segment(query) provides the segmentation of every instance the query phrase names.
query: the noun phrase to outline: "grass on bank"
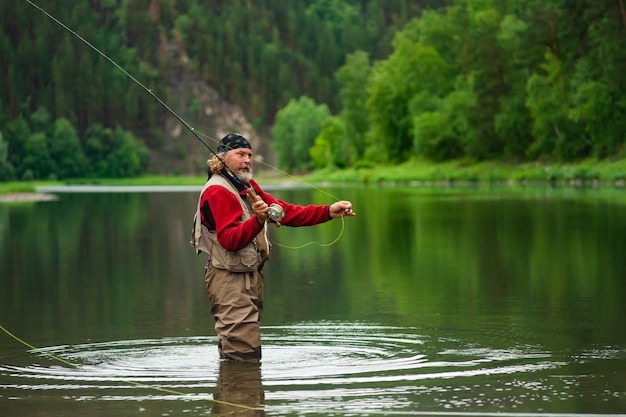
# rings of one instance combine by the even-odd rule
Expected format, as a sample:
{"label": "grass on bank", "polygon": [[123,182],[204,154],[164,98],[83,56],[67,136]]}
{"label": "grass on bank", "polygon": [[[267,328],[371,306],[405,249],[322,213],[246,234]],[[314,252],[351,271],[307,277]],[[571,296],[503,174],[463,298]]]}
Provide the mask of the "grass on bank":
{"label": "grass on bank", "polygon": [[574,184],[585,183],[603,183],[615,185],[621,185],[626,179],[626,160],[608,161],[601,161],[587,160],[572,164],[529,163],[519,164],[489,161],[481,162],[454,161],[441,163],[435,163],[415,160],[394,166],[382,167],[365,166],[346,170],[330,170],[314,172],[307,177],[308,181],[379,183],[396,182],[401,183],[424,182],[428,183],[439,182],[480,182],[484,183],[499,182],[509,182],[516,183],[533,182],[570,183]]}
{"label": "grass on bank", "polygon": [[0,194],[23,193],[31,193],[36,192],[36,186],[33,182],[27,181],[29,182],[0,182]]}
{"label": "grass on bank", "polygon": [[[363,165],[359,167],[343,170],[320,170],[304,176],[290,176],[261,170],[256,177],[260,184],[277,184],[288,182],[318,183],[322,182],[375,184],[380,183],[411,183],[482,182],[486,183],[501,182],[523,183],[528,182],[547,182],[563,184],[573,184],[590,183],[622,186],[626,185],[626,158],[614,161],[587,160],[572,164],[529,163],[519,164],[492,161],[480,162],[455,161],[438,163],[416,160],[393,166],[381,166]],[[0,194],[35,192],[38,185],[116,185],[120,186],[131,185],[196,185],[200,188],[206,180],[205,176],[190,177],[182,176],[154,176],[150,175],[135,178],[91,179],[55,181],[0,182]]]}

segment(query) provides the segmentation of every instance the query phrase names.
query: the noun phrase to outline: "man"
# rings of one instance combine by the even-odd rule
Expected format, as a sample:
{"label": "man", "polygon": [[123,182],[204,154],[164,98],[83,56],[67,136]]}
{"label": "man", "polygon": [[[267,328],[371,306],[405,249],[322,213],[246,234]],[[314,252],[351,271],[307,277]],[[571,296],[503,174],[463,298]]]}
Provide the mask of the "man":
{"label": "man", "polygon": [[222,138],[217,148],[217,153],[209,161],[209,178],[201,193],[195,218],[192,243],[198,254],[203,251],[210,256],[205,268],[205,282],[215,322],[220,358],[248,362],[256,362],[261,360],[260,321],[263,309],[263,265],[270,257],[271,247],[266,234],[268,223],[273,221],[288,226],[311,226],[336,218],[355,215],[350,201],[339,201],[329,205],[315,205],[301,206],[282,201],[263,191],[253,179],[252,152],[249,142],[241,134],[231,133]]}

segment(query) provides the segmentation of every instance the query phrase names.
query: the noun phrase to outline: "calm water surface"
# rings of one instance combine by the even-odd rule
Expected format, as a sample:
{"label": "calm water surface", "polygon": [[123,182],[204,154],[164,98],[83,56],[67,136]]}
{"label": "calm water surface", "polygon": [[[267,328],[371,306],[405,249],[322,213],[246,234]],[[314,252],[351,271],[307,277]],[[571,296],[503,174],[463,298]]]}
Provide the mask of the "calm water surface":
{"label": "calm water surface", "polygon": [[275,196],[297,203],[327,204],[338,198],[351,199],[359,216],[310,228],[271,228],[268,233],[276,249],[266,269],[266,307],[263,320],[263,362],[259,365],[220,363],[202,274],[204,258],[195,256],[189,244],[189,232],[199,190],[172,192],[61,192],[55,202],[0,204],[0,325],[8,332],[0,331],[0,416],[130,416],[229,415],[242,416],[511,415],[626,415],[626,191],[619,189],[527,187],[365,187],[274,190]]}

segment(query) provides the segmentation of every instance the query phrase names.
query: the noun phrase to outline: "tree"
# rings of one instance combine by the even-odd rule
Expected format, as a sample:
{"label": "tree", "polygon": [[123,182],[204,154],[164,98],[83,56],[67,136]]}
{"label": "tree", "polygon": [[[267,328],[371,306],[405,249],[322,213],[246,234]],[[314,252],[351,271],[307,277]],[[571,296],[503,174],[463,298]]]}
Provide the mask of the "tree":
{"label": "tree", "polygon": [[374,67],[368,90],[369,95],[366,105],[369,112],[371,129],[368,136],[371,141],[370,155],[377,154],[379,160],[387,162],[401,162],[407,160],[412,153],[414,140],[413,119],[424,111],[431,111],[431,108],[422,108],[421,103],[433,103],[427,96],[442,97],[449,93],[452,82],[450,75],[451,68],[432,47],[425,46],[415,41],[414,31],[419,30],[417,24],[412,24],[399,33],[394,41],[395,50],[388,60],[377,63]]}
{"label": "tree", "polygon": [[545,53],[546,62],[543,66],[545,74],[534,73],[528,81],[527,87],[528,95],[526,103],[533,119],[532,130],[535,140],[528,150],[528,156],[532,159],[542,157],[555,158],[559,160],[569,160],[586,155],[585,150],[587,144],[580,137],[573,134],[576,129],[568,115],[570,101],[567,92],[566,82],[562,73],[560,63],[552,53]]}
{"label": "tree", "polygon": [[500,98],[506,95],[508,90],[504,77],[503,61],[501,51],[497,39],[502,19],[498,11],[490,6],[491,1],[480,2],[468,0],[471,9],[470,20],[469,51],[470,59],[469,72],[473,91],[475,95],[480,112],[474,112],[471,122],[479,134],[473,136],[474,142],[467,141],[465,151],[468,156],[483,159],[491,158],[502,153],[504,146],[501,139],[496,135],[494,127],[494,119],[500,111]]}
{"label": "tree", "polygon": [[526,100],[527,69],[532,66],[532,55],[528,53],[528,49],[525,40],[529,26],[515,15],[506,14],[501,21],[497,36],[497,40],[503,58],[502,67],[503,75],[506,85],[506,92],[499,97],[499,111],[494,118],[494,126],[495,132],[504,145],[502,156],[519,159],[525,159],[526,151],[533,139],[528,127],[531,123],[530,113],[525,104]]}
{"label": "tree", "polygon": [[470,89],[453,91],[442,100],[436,100],[436,110],[423,112],[415,116],[414,123],[415,148],[418,154],[436,161],[442,161],[457,158],[463,155],[468,143],[475,143],[474,136],[476,132],[471,128],[468,118],[476,109],[476,97]]}
{"label": "tree", "polygon": [[4,130],[5,135],[8,146],[8,157],[9,161],[15,169],[17,177],[21,178],[23,171],[21,165],[25,158],[27,153],[25,148],[26,146],[26,139],[31,135],[30,127],[27,121],[22,117],[9,121]]}
{"label": "tree", "polygon": [[83,175],[85,166],[85,156],[76,130],[72,124],[66,119],[57,119],[52,126],[48,144],[50,156],[52,160],[53,166],[52,170],[58,178],[71,178]]}
{"label": "tree", "polygon": [[329,117],[326,121],[319,135],[315,140],[313,147],[310,149],[310,153],[313,166],[317,169],[326,168],[346,168],[348,164],[348,155],[345,144],[345,126],[341,118],[337,117]]}
{"label": "tree", "polygon": [[52,119],[50,114],[44,106],[40,106],[37,110],[30,115],[30,126],[32,132],[41,132],[45,133],[49,130],[51,123]]}
{"label": "tree", "polygon": [[8,158],[8,143],[4,139],[2,134],[0,131],[0,181],[9,181],[14,179],[15,177],[14,169]]}
{"label": "tree", "polygon": [[113,137],[114,145],[112,151],[107,155],[108,171],[107,175],[111,177],[130,177],[139,175],[145,172],[149,165],[149,153],[147,149],[135,136],[132,132],[123,130],[119,125],[113,132]]}
{"label": "tree", "polygon": [[123,177],[136,176],[147,171],[149,164],[149,153],[146,147],[129,131],[125,131],[119,126],[114,130],[105,128],[98,124],[94,124],[85,132],[85,152],[89,165],[88,173],[92,176],[101,177]]}
{"label": "tree", "polygon": [[290,100],[288,104],[277,113],[275,123],[271,130],[274,140],[274,145],[277,155],[279,167],[289,172],[309,170],[312,166],[311,156],[309,152],[327,119],[332,116],[326,104],[318,105],[310,98],[304,96],[296,100]]}
{"label": "tree", "polygon": [[339,93],[342,104],[342,109],[339,117],[342,119],[344,136],[342,140],[345,144],[348,153],[349,163],[363,158],[366,149],[365,134],[369,128],[368,117],[368,112],[365,104],[367,100],[367,87],[371,72],[368,53],[362,51],[358,51],[346,57],[346,62],[337,72],[335,76],[341,87]]}
{"label": "tree", "polygon": [[46,134],[42,132],[36,132],[27,137],[24,144],[24,158],[20,165],[20,178],[24,180],[39,179],[47,179],[52,174],[53,162],[49,153]]}
{"label": "tree", "polygon": [[574,121],[581,123],[584,127],[584,131],[589,141],[593,146],[593,151],[596,157],[604,158],[619,151],[619,146],[623,144],[624,138],[624,131],[616,130],[616,122],[614,118],[620,113],[624,114],[624,104],[620,107],[619,103],[615,103],[611,93],[605,84],[597,81],[587,81],[576,88],[574,99],[574,105],[569,114]]}
{"label": "tree", "polygon": [[113,136],[113,131],[108,128],[104,128],[100,123],[95,123],[88,128],[84,135],[84,150],[88,165],[86,172],[87,176],[97,177],[100,176],[106,176],[110,171],[108,164],[107,157],[112,150],[114,145]]}
{"label": "tree", "polygon": [[584,133],[593,147],[593,153],[596,157],[603,158],[621,153],[626,139],[626,82],[623,75],[626,71],[626,62],[622,51],[626,48],[626,19],[623,8],[613,2],[599,3],[589,2],[583,14],[587,29],[589,49],[585,56],[577,61],[572,80],[573,101],[570,116],[584,127]]}

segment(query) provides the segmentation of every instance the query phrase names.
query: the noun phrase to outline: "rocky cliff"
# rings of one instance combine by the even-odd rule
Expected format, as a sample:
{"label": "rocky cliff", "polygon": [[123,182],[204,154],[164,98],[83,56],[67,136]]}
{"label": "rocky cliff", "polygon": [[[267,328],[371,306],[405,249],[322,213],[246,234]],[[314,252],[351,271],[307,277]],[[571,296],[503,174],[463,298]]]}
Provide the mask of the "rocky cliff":
{"label": "rocky cliff", "polygon": [[[187,123],[214,152],[221,137],[231,132],[239,132],[249,139],[255,153],[255,160],[263,160],[264,147],[259,135],[248,121],[242,109],[235,104],[226,102],[215,89],[210,86],[201,78],[178,42],[167,42],[167,70],[165,74],[167,84],[169,88],[168,97],[163,101]],[[151,150],[151,172],[163,175],[204,175],[206,171],[206,160],[212,156],[211,151],[198,140],[196,136],[175,117],[165,110],[164,113],[162,140],[159,146]]]}

